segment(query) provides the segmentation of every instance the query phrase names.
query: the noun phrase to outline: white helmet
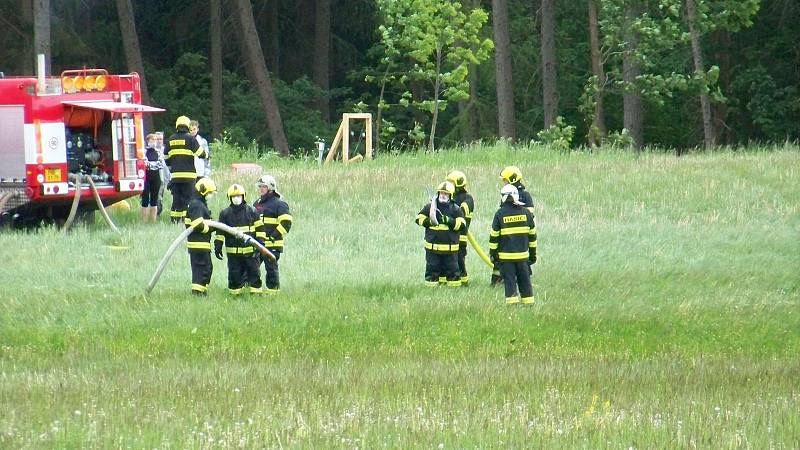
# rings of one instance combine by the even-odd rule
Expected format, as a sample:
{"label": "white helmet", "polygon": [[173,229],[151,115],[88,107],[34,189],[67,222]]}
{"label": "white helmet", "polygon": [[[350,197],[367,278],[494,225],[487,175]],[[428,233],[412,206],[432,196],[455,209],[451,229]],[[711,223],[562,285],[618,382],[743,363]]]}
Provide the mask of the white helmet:
{"label": "white helmet", "polygon": [[277,189],[277,181],[273,176],[269,175],[263,175],[255,182],[258,187],[266,186],[273,192],[280,197],[281,196]]}
{"label": "white helmet", "polygon": [[505,184],[500,191],[502,204],[503,203],[509,202],[509,196],[512,202],[517,205],[523,205],[519,200],[519,194],[518,190],[514,185],[510,184]]}

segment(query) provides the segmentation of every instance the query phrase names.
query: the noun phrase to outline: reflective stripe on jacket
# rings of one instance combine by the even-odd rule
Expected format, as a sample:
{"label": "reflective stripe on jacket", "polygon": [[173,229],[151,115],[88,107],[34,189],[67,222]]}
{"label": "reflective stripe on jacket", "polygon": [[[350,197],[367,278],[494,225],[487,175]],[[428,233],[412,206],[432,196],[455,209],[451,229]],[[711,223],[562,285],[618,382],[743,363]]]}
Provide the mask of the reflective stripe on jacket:
{"label": "reflective stripe on jacket", "polygon": [[194,181],[198,176],[195,169],[194,160],[196,154],[200,148],[195,138],[190,135],[187,131],[178,131],[174,134],[165,142],[165,159],[171,173],[171,178],[176,181],[185,181],[189,180]]}
{"label": "reflective stripe on jacket", "polygon": [[526,207],[507,202],[502,204],[494,217],[490,233],[490,242],[489,247],[492,257],[500,261],[528,261],[533,254],[530,250],[536,248],[536,229],[534,216]]}
{"label": "reflective stripe on jacket", "polygon": [[[426,250],[436,253],[457,253],[459,249],[459,236],[462,230],[466,229],[466,223],[463,212],[460,207],[451,201],[443,204],[437,201],[437,217],[438,225],[431,224],[429,215],[430,211],[430,202],[423,207],[418,214],[415,220],[417,224],[425,228],[425,246]],[[447,218],[445,224],[445,215]]]}
{"label": "reflective stripe on jacket", "polygon": [[284,246],[284,240],[291,228],[293,223],[293,218],[289,212],[289,208],[287,203],[281,199],[280,195],[272,191],[260,197],[255,203],[254,206],[259,216],[255,223],[255,236],[265,247],[282,250]]}

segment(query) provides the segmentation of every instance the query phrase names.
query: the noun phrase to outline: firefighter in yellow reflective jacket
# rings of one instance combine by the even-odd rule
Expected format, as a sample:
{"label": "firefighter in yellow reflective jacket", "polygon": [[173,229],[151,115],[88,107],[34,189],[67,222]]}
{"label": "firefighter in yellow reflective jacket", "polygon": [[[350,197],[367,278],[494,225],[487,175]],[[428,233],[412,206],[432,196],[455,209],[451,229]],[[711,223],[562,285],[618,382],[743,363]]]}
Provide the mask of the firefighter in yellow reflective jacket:
{"label": "firefighter in yellow reflective jacket", "polygon": [[[249,286],[249,293],[254,294],[260,294],[262,284],[259,273],[260,263],[259,252],[236,236],[225,233],[217,232],[215,240],[215,255],[217,259],[223,260],[223,243],[226,248],[228,272],[228,289],[231,294],[238,295],[242,293],[246,282]],[[247,235],[255,237],[255,224],[260,219],[254,207],[246,203],[246,193],[244,187],[238,184],[233,184],[228,188],[227,193],[230,205],[220,212],[219,222],[241,231]]]}
{"label": "firefighter in yellow reflective jacket", "polygon": [[278,293],[280,289],[279,270],[278,261],[284,249],[284,240],[292,225],[293,219],[289,212],[288,204],[283,200],[281,195],[277,190],[277,181],[272,175],[264,175],[258,179],[257,184],[261,197],[253,204],[260,217],[255,224],[256,238],[276,256],[274,261],[268,258],[262,258],[266,269],[265,293],[270,294]]}
{"label": "firefighter in yellow reflective jacket", "polygon": [[192,197],[193,187],[198,178],[195,168],[194,160],[195,156],[203,158],[207,155],[204,149],[199,147],[197,140],[189,133],[190,119],[185,116],[179,116],[176,121],[176,132],[170,136],[166,143],[164,152],[166,163],[171,173],[171,178],[168,188],[172,191],[173,201],[170,216],[173,223],[180,223],[186,215],[187,205]]}
{"label": "firefighter in yellow reflective jacket", "polygon": [[[500,172],[500,177],[504,185],[512,185],[518,190],[518,201],[524,205],[533,215],[534,213],[534,202],[531,194],[527,191],[522,183],[523,176],[521,170],[516,166],[507,166]],[[500,284],[502,281],[502,276],[500,273],[500,269],[496,264],[493,268],[490,284],[493,286]]]}
{"label": "firefighter in yellow reflective jacket", "polygon": [[425,246],[426,262],[425,277],[426,285],[432,287],[437,286],[440,281],[446,281],[448,286],[457,287],[461,285],[460,275],[457,258],[459,247],[459,234],[467,226],[461,208],[452,201],[455,190],[453,183],[446,181],[437,186],[437,196],[422,208],[416,217],[416,223],[425,228]]}
{"label": "firefighter in yellow reflective jacket", "polygon": [[187,237],[187,244],[192,274],[191,294],[206,296],[213,271],[211,257],[211,228],[204,222],[211,219],[211,213],[207,205],[207,201],[217,190],[215,183],[210,178],[202,178],[195,183],[194,198],[189,202],[187,215],[184,219],[186,227],[194,227],[194,231]]}
{"label": "firefighter in yellow reflective jacket", "polygon": [[492,260],[499,268],[504,281],[506,304],[534,304],[534,299],[531,281],[531,273],[530,266],[536,262],[537,239],[536,228],[533,215],[520,200],[517,188],[510,184],[506,184],[501,190],[501,204],[493,219],[490,235],[490,255]]}
{"label": "firefighter in yellow reflective jacket", "polygon": [[460,171],[454,170],[449,173],[446,179],[455,185],[455,195],[453,200],[461,209],[464,215],[465,225],[460,233],[459,240],[460,238],[458,257],[458,263],[460,274],[460,278],[462,285],[467,285],[469,281],[469,276],[467,272],[465,260],[468,242],[467,235],[473,217],[474,207],[474,200],[471,194],[467,193],[467,180],[465,174]]}

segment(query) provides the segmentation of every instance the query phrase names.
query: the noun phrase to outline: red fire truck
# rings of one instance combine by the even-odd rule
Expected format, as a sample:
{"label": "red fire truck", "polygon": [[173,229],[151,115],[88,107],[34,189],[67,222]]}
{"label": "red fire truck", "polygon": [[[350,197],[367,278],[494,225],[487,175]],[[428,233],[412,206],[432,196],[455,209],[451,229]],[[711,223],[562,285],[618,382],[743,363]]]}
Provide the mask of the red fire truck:
{"label": "red fire truck", "polygon": [[[75,195],[75,179],[91,178],[103,203],[107,205],[142,193],[145,173],[144,152],[143,115],[164,110],[141,104],[140,77],[135,73],[124,75],[109,75],[106,70],[98,69],[67,70],[58,77],[44,77],[40,61],[40,74],[35,77],[0,77],[0,223],[22,224],[47,220],[56,221],[66,217]],[[98,207],[88,184],[84,182],[81,186],[79,211],[90,211]]]}

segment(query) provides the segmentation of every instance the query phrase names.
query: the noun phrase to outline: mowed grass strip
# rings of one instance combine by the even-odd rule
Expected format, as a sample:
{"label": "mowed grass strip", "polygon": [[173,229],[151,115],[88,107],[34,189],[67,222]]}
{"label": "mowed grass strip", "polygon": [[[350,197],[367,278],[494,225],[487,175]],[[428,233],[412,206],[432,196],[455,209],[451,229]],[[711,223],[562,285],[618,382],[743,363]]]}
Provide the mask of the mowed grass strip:
{"label": "mowed grass strip", "polygon": [[[800,267],[800,153],[796,147],[675,157],[663,154],[573,153],[500,145],[475,147],[438,153],[388,156],[360,165],[319,168],[314,162],[262,159],[263,168],[276,176],[296,218],[282,263],[282,292],[279,297],[228,297],[226,263],[217,261],[209,299],[190,297],[188,257],[179,250],[150,297],[141,295],[157,263],[180,227],[137,224],[137,210],[114,216],[124,233],[119,238],[99,224],[63,235],[56,230],[0,234],[0,447],[378,447],[632,447],[795,448],[800,446],[800,363],[800,296],[798,286]],[[469,252],[470,288],[423,288],[422,229],[412,221],[425,202],[425,186],[435,186],[451,168],[465,171],[478,207],[472,230],[486,248],[489,224],[498,201],[498,173],[506,163],[520,166],[536,202],[540,260],[533,269],[538,301],[533,308],[506,308],[501,290],[488,288],[488,268]],[[233,182],[243,183],[254,199],[254,176],[239,176],[224,168],[235,159],[225,148],[217,152],[216,180],[222,192]],[[227,202],[223,194],[211,202],[216,215]],[[114,250],[105,244],[124,244],[128,250]]]}

